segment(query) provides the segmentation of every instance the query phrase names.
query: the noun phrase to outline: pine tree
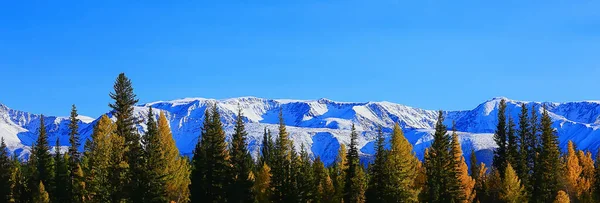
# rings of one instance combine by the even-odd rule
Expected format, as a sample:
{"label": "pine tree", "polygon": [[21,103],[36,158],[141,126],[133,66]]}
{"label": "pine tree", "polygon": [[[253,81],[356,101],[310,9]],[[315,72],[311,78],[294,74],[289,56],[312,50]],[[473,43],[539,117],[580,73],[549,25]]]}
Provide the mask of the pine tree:
{"label": "pine tree", "polygon": [[164,113],[161,111],[159,115],[158,124],[158,133],[162,149],[166,163],[164,169],[161,173],[165,176],[167,197],[170,201],[181,202],[185,202],[189,201],[189,188],[190,180],[189,176],[190,172],[190,167],[188,159],[185,157],[181,156],[173,138],[171,130],[167,119]]}
{"label": "pine tree", "polygon": [[227,194],[226,190],[231,180],[227,174],[230,170],[230,159],[225,140],[225,133],[223,129],[216,103],[206,110],[203,127],[201,133],[201,139],[196,146],[193,157],[190,190],[190,202],[223,202],[227,201]]}
{"label": "pine tree", "polygon": [[554,199],[553,194],[557,193],[559,189],[559,180],[561,168],[560,165],[560,154],[558,146],[558,141],[553,127],[552,129],[552,122],[545,105],[541,121],[541,143],[540,143],[538,159],[535,166],[537,169],[535,175],[535,184],[533,192],[534,192],[533,197],[536,202],[549,202]]}
{"label": "pine tree", "polygon": [[31,163],[35,163],[35,168],[32,181],[32,187],[38,187],[37,183],[42,182],[49,186],[53,186],[54,174],[54,166],[52,157],[49,151],[50,151],[47,132],[45,127],[44,116],[40,114],[40,124],[38,137],[36,143],[32,148],[32,158]]}
{"label": "pine tree", "polygon": [[274,147],[275,144],[273,140],[271,135],[271,131],[269,129],[268,131],[266,127],[264,129],[264,133],[261,148],[261,159],[260,157],[261,164],[266,163],[267,165],[272,164],[271,161],[272,161],[273,153],[275,146]]}
{"label": "pine tree", "polygon": [[75,105],[72,105],[69,127],[70,130],[69,135],[70,135],[69,140],[70,145],[68,151],[68,156],[69,182],[67,186],[68,192],[68,197],[70,201],[75,203],[83,201],[83,197],[85,192],[85,184],[83,174],[78,174],[78,171],[81,171],[79,147],[80,145],[79,132],[79,122],[77,110]]}
{"label": "pine tree", "polygon": [[11,161],[8,155],[7,147],[4,141],[4,137],[0,138],[0,185],[0,202],[9,202],[11,199],[11,188],[12,182],[11,184],[12,165]]}
{"label": "pine tree", "polygon": [[346,177],[345,173],[347,169],[347,152],[346,148],[344,144],[340,144],[336,160],[331,170],[331,175],[333,182],[335,190],[334,198],[334,202],[341,202],[343,201],[345,182],[345,177]]}
{"label": "pine tree", "polygon": [[569,203],[571,202],[569,197],[567,193],[562,190],[558,191],[557,195],[554,200],[553,203]]}
{"label": "pine tree", "polygon": [[33,202],[38,203],[49,203],[50,201],[49,195],[46,191],[43,182],[40,181],[37,187],[37,191],[33,194]]}
{"label": "pine tree", "polygon": [[420,191],[420,189],[415,182],[418,174],[420,162],[419,161],[413,152],[413,147],[406,138],[398,123],[397,122],[394,126],[391,137],[390,149],[387,155],[387,161],[384,162],[384,171],[385,177],[382,178],[383,188],[384,193],[382,198],[387,202],[417,202]]}
{"label": "pine tree", "polygon": [[328,173],[326,168],[325,168],[324,164],[318,156],[313,164],[315,187],[316,185],[315,202],[320,203],[335,203],[333,194],[335,193],[335,189],[333,185],[333,182]]}
{"label": "pine tree", "polygon": [[472,178],[476,181],[478,181],[479,177],[479,163],[476,157],[476,153],[475,153],[474,149],[471,149],[470,158],[470,173]]}
{"label": "pine tree", "polygon": [[535,152],[531,151],[536,148],[533,145],[533,138],[531,137],[530,124],[528,114],[528,110],[524,102],[521,106],[521,111],[519,115],[519,128],[517,132],[519,140],[519,151],[518,160],[515,164],[515,169],[518,175],[521,182],[525,187],[528,192],[531,192],[531,185],[529,179],[530,179],[531,169],[533,168],[533,164],[534,156],[530,154]]}
{"label": "pine tree", "polygon": [[298,197],[294,194],[297,192],[296,187],[296,183],[292,177],[294,168],[293,163],[294,157],[296,156],[292,146],[292,143],[287,132],[283,118],[282,110],[280,108],[279,117],[279,134],[275,146],[275,151],[274,149],[271,171],[272,174],[271,183],[274,189],[271,197],[274,202],[296,202]]}
{"label": "pine tree", "polygon": [[168,200],[166,189],[166,174],[164,174],[164,168],[168,167],[166,163],[165,155],[162,144],[153,112],[152,107],[149,107],[148,114],[148,119],[146,124],[147,128],[146,132],[142,138],[142,142],[145,146],[144,151],[145,161],[144,159],[142,170],[142,177],[139,188],[144,192],[142,199],[143,202],[167,202]]}
{"label": "pine tree", "polygon": [[516,129],[514,121],[510,115],[508,119],[507,136],[507,154],[506,161],[512,165],[513,165],[517,164],[519,156],[518,145],[517,140]]}
{"label": "pine tree", "polygon": [[505,171],[504,178],[500,195],[500,199],[505,202],[510,203],[515,203],[526,202],[525,190],[518,177],[516,173],[509,162]]}
{"label": "pine tree", "polygon": [[114,84],[114,92],[110,92],[110,96],[114,101],[114,103],[108,105],[113,109],[112,113],[116,118],[116,134],[124,138],[125,140],[125,148],[126,162],[128,167],[125,171],[126,179],[124,191],[115,191],[113,202],[119,201],[124,198],[129,200],[135,203],[143,201],[143,191],[141,191],[140,187],[143,171],[142,172],[143,156],[142,147],[140,143],[140,137],[136,131],[135,126],[138,122],[133,115],[133,107],[138,101],[135,94],[133,92],[133,88],[130,79],[126,77],[124,73],[120,73]]}
{"label": "pine tree", "polygon": [[497,128],[494,135],[494,140],[498,148],[494,152],[493,167],[499,170],[499,174],[504,174],[504,169],[506,168],[507,158],[507,136],[506,115],[505,117],[506,111],[506,104],[503,98],[498,105],[498,121]]}
{"label": "pine tree", "polygon": [[474,187],[475,185],[475,180],[469,176],[468,172],[468,168],[465,160],[463,154],[459,140],[458,134],[456,132],[455,127],[453,127],[452,142],[452,146],[451,151],[453,155],[454,167],[454,173],[456,174],[456,178],[459,182],[458,183],[460,186],[460,192],[459,196],[462,202],[467,203],[473,202],[475,195]]}
{"label": "pine tree", "polygon": [[55,148],[55,154],[54,158],[55,168],[55,182],[54,180],[55,185],[53,194],[52,199],[55,202],[70,202],[71,200],[69,191],[70,187],[69,172],[69,167],[67,162],[69,158],[68,154],[62,155],[60,151],[59,139],[57,137]]}
{"label": "pine tree", "polygon": [[262,166],[257,173],[255,181],[253,187],[253,191],[255,195],[256,201],[260,203],[266,203],[270,202],[270,197],[272,190],[272,188],[270,184],[271,180],[271,175],[270,171],[271,171],[270,167],[265,163],[264,162]]}
{"label": "pine tree", "polygon": [[247,135],[243,119],[242,109],[238,104],[238,113],[234,129],[234,135],[233,133],[230,153],[231,157],[232,173],[233,181],[230,187],[229,202],[239,203],[242,202],[252,202],[254,198],[252,191],[253,180],[251,178],[251,173],[253,161],[251,156],[247,149],[246,139]]}
{"label": "pine tree", "polygon": [[365,181],[365,176],[362,165],[360,165],[357,142],[358,136],[353,123],[351,131],[351,141],[349,150],[347,156],[347,168],[345,174],[344,198],[344,202],[351,203],[359,203],[365,201],[364,193],[366,188]]}
{"label": "pine tree", "polygon": [[429,202],[435,203],[436,202],[460,202],[459,187],[456,180],[456,174],[454,170],[454,161],[453,156],[450,151],[451,146],[450,137],[447,133],[446,127],[443,123],[444,118],[442,111],[438,111],[438,118],[433,136],[433,141],[426,157],[425,162],[425,166],[427,175],[426,196]]}
{"label": "pine tree", "polygon": [[[386,155],[386,151],[384,148],[384,138],[381,125],[379,126],[376,144],[375,161],[369,166],[369,178],[368,187],[365,193],[367,203],[368,202],[384,202],[384,198],[385,188],[385,182],[389,177],[385,174],[386,166],[385,164],[387,159]],[[391,170],[396,170],[395,168]]]}
{"label": "pine tree", "polygon": [[300,157],[297,161],[298,171],[297,169],[295,177],[296,179],[299,196],[299,202],[315,202],[315,194],[317,189],[315,184],[315,180],[312,163],[311,162],[310,157],[303,144],[301,150]]}

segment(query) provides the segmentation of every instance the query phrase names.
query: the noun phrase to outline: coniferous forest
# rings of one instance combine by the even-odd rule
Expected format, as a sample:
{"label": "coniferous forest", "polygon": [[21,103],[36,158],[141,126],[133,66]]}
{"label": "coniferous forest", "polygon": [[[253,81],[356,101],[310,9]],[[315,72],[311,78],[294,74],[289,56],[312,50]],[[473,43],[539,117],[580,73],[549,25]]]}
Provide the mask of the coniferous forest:
{"label": "coniferous forest", "polygon": [[[497,128],[493,137],[498,147],[494,152],[493,163],[490,167],[478,161],[473,152],[468,160],[464,158],[459,137],[454,126],[444,126],[443,112],[439,112],[431,146],[427,149],[423,161],[417,158],[410,142],[406,139],[400,126],[396,124],[387,136],[379,126],[374,157],[371,163],[361,163],[357,144],[358,134],[353,125],[348,146],[340,145],[336,162],[326,167],[319,157],[311,157],[304,147],[299,151],[295,151],[280,110],[278,133],[271,133],[271,129],[265,129],[259,155],[254,160],[247,148],[247,135],[240,107],[231,140],[227,142],[220,115],[215,104],[206,110],[202,127],[198,134],[199,138],[192,157],[182,156],[176,147],[167,118],[162,112],[157,115],[150,109],[147,120],[137,120],[132,109],[138,102],[131,82],[123,73],[118,76],[110,93],[112,119],[105,115],[96,123],[91,139],[81,140],[78,134],[77,108],[73,104],[70,117],[68,150],[59,150],[58,142],[50,144],[42,115],[38,136],[28,159],[21,160],[9,153],[3,139],[0,148],[0,202],[31,203],[84,203],[124,202],[129,203],[156,202],[230,202],[234,203],[255,202],[343,202],[347,203],[370,202],[430,202],[434,203],[509,202],[600,202],[600,162],[595,162],[590,152],[580,150],[570,141],[566,152],[560,151],[556,133],[545,107],[541,114],[523,105],[518,118],[507,117],[505,100],[499,103]],[[135,125],[145,123],[147,130],[141,135]],[[389,147],[384,141],[389,136]],[[78,151],[82,143],[84,151]]]}

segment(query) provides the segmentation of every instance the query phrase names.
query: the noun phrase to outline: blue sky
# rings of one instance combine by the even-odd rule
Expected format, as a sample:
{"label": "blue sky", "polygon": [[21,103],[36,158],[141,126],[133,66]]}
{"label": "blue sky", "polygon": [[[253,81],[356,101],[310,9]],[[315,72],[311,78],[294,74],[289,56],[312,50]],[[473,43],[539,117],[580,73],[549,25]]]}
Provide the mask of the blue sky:
{"label": "blue sky", "polygon": [[0,4],[0,102],[14,109],[51,115],[68,115],[71,104],[76,104],[82,115],[97,116],[107,111],[112,84],[118,73],[125,72],[132,80],[140,102],[177,99],[187,97],[224,98],[247,96],[272,98],[315,99],[323,97],[341,101],[389,101],[422,108],[451,110],[472,109],[478,104],[495,96],[503,96],[520,100],[553,101],[600,100],[600,1],[387,1],[322,1],[232,1],[223,4],[210,1],[137,1],[126,3],[122,1],[43,1],[39,2],[7,1]]}

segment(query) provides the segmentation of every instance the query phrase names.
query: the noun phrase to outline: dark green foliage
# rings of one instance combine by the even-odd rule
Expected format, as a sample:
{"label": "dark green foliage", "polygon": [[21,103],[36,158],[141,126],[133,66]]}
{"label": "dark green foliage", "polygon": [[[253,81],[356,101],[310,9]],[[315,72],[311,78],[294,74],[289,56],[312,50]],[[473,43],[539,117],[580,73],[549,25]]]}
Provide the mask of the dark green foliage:
{"label": "dark green foliage", "polygon": [[[50,198],[55,202],[71,202],[70,189],[69,168],[67,161],[69,156],[66,154],[61,154],[60,151],[59,139],[57,137],[55,148],[54,162],[55,164],[55,174],[54,189],[53,196]],[[51,187],[49,185],[45,187]]]}
{"label": "dark green foliage", "polygon": [[312,163],[309,155],[302,144],[302,149],[300,154],[300,158],[296,160],[297,164],[296,165],[298,169],[295,176],[297,184],[299,198],[298,201],[301,202],[315,202],[316,198],[315,194],[317,189],[315,183],[315,178]]}
{"label": "dark green foliage", "polygon": [[272,162],[273,152],[274,154],[275,143],[272,138],[271,131],[269,130],[265,127],[264,132],[261,148],[261,157],[260,159],[261,163],[265,163],[270,166],[272,165],[271,160]]}
{"label": "dark green foliage", "polygon": [[166,185],[166,181],[165,176],[161,172],[165,166],[166,162],[158,133],[158,127],[153,112],[152,107],[149,107],[146,133],[142,136],[142,142],[145,146],[144,151],[145,162],[143,162],[143,174],[139,184],[141,189],[140,191],[145,193],[141,196],[144,202],[154,202],[158,203],[163,202],[167,202],[168,200],[165,187]]}
{"label": "dark green foliage", "polygon": [[298,201],[296,180],[294,176],[297,169],[295,166],[296,153],[293,148],[292,142],[289,138],[283,118],[282,112],[280,109],[279,116],[279,130],[278,139],[276,140],[274,152],[273,152],[271,172],[272,173],[271,184],[273,188],[272,201],[277,202],[296,202]]}
{"label": "dark green foliage", "polygon": [[77,174],[77,171],[81,170],[81,156],[78,150],[80,146],[79,132],[79,122],[77,110],[75,105],[72,105],[72,110],[71,110],[69,127],[70,131],[69,136],[70,134],[69,141],[70,145],[68,151],[68,158],[69,180],[67,185],[68,195],[68,199],[72,202],[83,202],[82,198],[84,195],[84,188],[81,187],[81,183],[84,182],[83,178]]}
{"label": "dark green foliage", "polygon": [[503,174],[507,164],[507,137],[506,112],[506,104],[504,98],[500,102],[498,107],[497,118],[498,121],[497,128],[494,135],[494,140],[498,147],[494,152],[493,167],[499,170],[499,174]]}
{"label": "dark green foliage", "polygon": [[135,126],[138,122],[133,115],[134,106],[138,101],[134,93],[131,81],[126,77],[124,73],[120,73],[113,86],[114,92],[110,92],[110,96],[115,102],[108,105],[113,109],[112,113],[116,118],[116,134],[124,138],[126,149],[125,160],[129,167],[125,172],[126,181],[124,187],[124,191],[116,191],[117,193],[113,195],[113,201],[117,202],[124,198],[130,200],[135,203],[142,202],[142,192],[138,183],[140,183],[142,172],[143,156],[142,147],[140,143],[140,137],[137,132]]}
{"label": "dark green foliage", "polygon": [[12,199],[17,203],[24,203],[31,202],[32,198],[31,193],[32,193],[31,186],[30,182],[32,177],[31,168],[27,165],[23,165],[20,161],[17,156],[13,156],[12,163],[11,181],[11,185]]}
{"label": "dark green foliage", "polygon": [[508,121],[507,142],[507,154],[506,161],[512,165],[516,164],[519,156],[517,138],[514,120],[509,115]]}
{"label": "dark green foliage", "polygon": [[228,202],[240,203],[245,202],[254,202],[254,197],[252,193],[252,187],[254,183],[250,176],[253,165],[253,161],[251,156],[247,149],[246,139],[247,135],[243,119],[242,109],[238,105],[238,115],[236,121],[232,138],[230,153],[231,158],[232,172],[231,170],[232,184],[230,185],[228,197],[229,197]]}
{"label": "dark green foliage", "polygon": [[345,173],[344,202],[351,203],[364,202],[365,200],[364,194],[366,189],[365,180],[365,176],[363,168],[360,164],[357,143],[358,135],[353,123],[351,131],[351,141],[347,155],[347,167]]}
{"label": "dark green foliage", "polygon": [[533,140],[536,138],[531,136],[530,125],[528,114],[528,110],[524,102],[521,106],[521,111],[519,115],[519,128],[517,132],[519,141],[519,154],[517,158],[518,159],[515,168],[518,176],[525,188],[530,195],[531,188],[530,181],[530,175],[532,171],[535,153],[535,146],[533,146]]}
{"label": "dark green foliage", "polygon": [[541,120],[541,136],[539,150],[539,155],[538,155],[535,167],[537,168],[534,175],[535,179],[535,182],[533,190],[533,197],[534,202],[552,202],[559,189],[559,180],[561,176],[561,171],[560,154],[557,137],[553,128],[551,119],[544,105],[544,109]]}
{"label": "dark green foliage", "polygon": [[47,185],[54,185],[53,181],[54,179],[54,166],[53,159],[50,153],[50,150],[47,133],[44,122],[44,116],[40,114],[40,124],[38,136],[36,143],[32,148],[31,157],[30,163],[34,164],[35,168],[30,187],[35,188],[35,189],[31,191],[36,191],[40,181]]}
{"label": "dark green foliage", "polygon": [[8,202],[11,198],[11,184],[12,164],[8,154],[7,147],[4,141],[4,138],[1,138],[0,149],[0,202]]}
{"label": "dark green foliage", "polygon": [[376,146],[375,161],[369,166],[369,175],[368,188],[365,194],[367,202],[383,202],[385,187],[384,185],[386,181],[385,167],[386,157],[386,151],[384,147],[384,138],[381,125],[380,127],[379,125]]}
{"label": "dark green foliage", "polygon": [[433,135],[433,141],[427,155],[425,160],[426,174],[427,179],[426,186],[425,196],[428,202],[457,202],[459,199],[459,186],[456,180],[457,176],[454,169],[454,161],[453,156],[450,152],[451,148],[451,137],[447,132],[447,128],[443,123],[444,117],[442,111],[438,111],[438,119],[435,128],[435,132]]}
{"label": "dark green foliage", "polygon": [[191,196],[190,197],[191,202],[223,202],[227,201],[227,188],[230,181],[228,174],[231,171],[230,166],[229,155],[225,141],[225,135],[217,108],[216,104],[213,104],[210,109],[206,110],[203,126],[201,132],[201,139],[196,146],[192,162],[192,169],[190,189]]}

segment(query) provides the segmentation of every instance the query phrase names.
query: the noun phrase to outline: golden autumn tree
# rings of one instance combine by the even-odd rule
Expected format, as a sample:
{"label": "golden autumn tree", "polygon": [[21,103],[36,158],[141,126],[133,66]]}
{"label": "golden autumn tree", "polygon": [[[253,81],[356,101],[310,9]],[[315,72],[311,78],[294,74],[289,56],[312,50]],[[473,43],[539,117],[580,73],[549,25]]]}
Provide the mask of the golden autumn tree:
{"label": "golden autumn tree", "polygon": [[469,177],[468,168],[466,162],[464,158],[459,140],[458,135],[455,130],[452,135],[452,147],[451,151],[453,155],[454,162],[455,164],[454,169],[458,179],[460,180],[460,188],[461,196],[463,197],[462,202],[467,203],[473,202],[476,194],[474,189],[475,185],[475,181],[470,175]]}
{"label": "golden autumn tree", "polygon": [[583,170],[576,152],[575,147],[572,141],[568,141],[567,153],[565,159],[565,169],[564,180],[566,187],[567,194],[571,197],[577,199],[582,194],[582,189],[580,184],[583,180],[582,174]]}
{"label": "golden autumn tree", "polygon": [[419,161],[413,151],[413,147],[403,134],[403,132],[398,123],[395,123],[391,137],[391,147],[387,154],[387,161],[384,162],[384,173],[386,177],[382,182],[384,191],[383,192],[383,199],[387,202],[397,202],[402,201],[413,202],[417,202],[420,188],[415,188],[415,180],[418,174]]}
{"label": "golden autumn tree", "polygon": [[265,163],[263,163],[262,167],[258,169],[258,170],[255,177],[253,188],[252,187],[257,202],[262,203],[266,203],[270,201],[270,195],[272,191],[272,189],[270,185],[271,179],[271,168]]}
{"label": "golden autumn tree", "polygon": [[552,202],[555,203],[570,203],[570,199],[568,194],[562,190],[560,190],[557,195],[554,201]]}
{"label": "golden autumn tree", "polygon": [[158,131],[159,139],[162,144],[164,156],[166,162],[166,166],[161,173],[165,175],[166,179],[166,192],[169,200],[179,202],[185,202],[189,201],[188,197],[190,192],[188,186],[190,183],[189,172],[190,174],[190,166],[188,161],[185,157],[181,156],[173,138],[171,130],[167,119],[164,113],[161,111],[159,115],[158,124]]}
{"label": "golden autumn tree", "polygon": [[526,200],[525,190],[515,171],[512,167],[510,163],[508,163],[505,172],[500,193],[500,199],[505,202],[510,203],[518,203],[525,202]]}
{"label": "golden autumn tree", "polygon": [[589,151],[585,152],[579,149],[578,154],[579,161],[582,168],[582,180],[579,185],[581,192],[579,199],[582,202],[592,202],[593,198],[592,191],[593,187],[592,186],[595,180],[595,173],[594,160],[592,159],[592,155]]}

